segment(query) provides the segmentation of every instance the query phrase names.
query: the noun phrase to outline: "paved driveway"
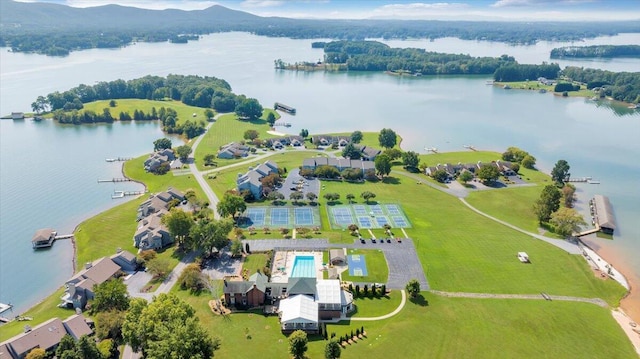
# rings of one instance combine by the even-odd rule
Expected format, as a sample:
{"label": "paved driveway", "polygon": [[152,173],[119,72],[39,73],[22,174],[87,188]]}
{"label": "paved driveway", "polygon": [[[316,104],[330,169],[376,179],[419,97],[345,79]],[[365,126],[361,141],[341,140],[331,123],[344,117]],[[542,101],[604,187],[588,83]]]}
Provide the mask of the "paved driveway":
{"label": "paved driveway", "polygon": [[241,275],[242,261],[243,260],[231,258],[230,253],[231,252],[223,251],[219,257],[208,261],[205,266],[205,268],[201,271],[212,279],[222,279],[226,276]]}
{"label": "paved driveway", "polygon": [[284,195],[285,200],[289,200],[291,192],[295,192],[290,188],[295,188],[301,179],[304,183],[300,190],[303,194],[306,201],[306,195],[310,192],[315,193],[319,198],[320,186],[320,181],[314,178],[306,179],[299,175],[299,169],[291,169],[289,173],[282,186],[278,191]]}
{"label": "paved driveway", "polygon": [[138,271],[126,279],[124,283],[127,285],[128,292],[131,297],[139,297],[147,299],[147,297],[151,297],[151,294],[147,293],[142,293],[141,291],[145,286],[152,278],[151,274],[143,271]]}

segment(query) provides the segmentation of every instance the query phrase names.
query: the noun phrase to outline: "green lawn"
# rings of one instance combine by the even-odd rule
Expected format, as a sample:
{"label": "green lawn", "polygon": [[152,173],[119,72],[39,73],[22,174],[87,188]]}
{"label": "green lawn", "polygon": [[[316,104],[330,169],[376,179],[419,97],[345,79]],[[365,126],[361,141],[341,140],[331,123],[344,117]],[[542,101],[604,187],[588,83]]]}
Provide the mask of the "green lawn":
{"label": "green lawn", "polygon": [[367,268],[368,276],[350,276],[348,269],[341,274],[341,279],[344,281],[378,283],[386,283],[388,278],[388,267],[383,253],[381,250],[367,249],[348,249],[348,255],[358,254],[365,255],[365,259]]}
{"label": "green lawn", "polygon": [[33,327],[50,319],[56,317],[63,320],[76,313],[71,309],[63,309],[56,306],[62,302],[60,298],[64,293],[64,287],[57,290],[44,300],[20,315],[34,318],[33,320],[26,322],[14,321],[0,326],[0,342],[10,338],[23,332],[25,324]]}
{"label": "green lawn", "polygon": [[198,198],[205,199],[207,198],[195,179],[190,175],[175,176],[171,173],[167,173],[163,175],[158,175],[144,171],[144,162],[148,157],[148,155],[144,155],[126,162],[125,163],[123,169],[126,176],[132,179],[145,184],[149,193],[155,193],[165,191],[170,187],[175,188],[184,192],[191,189],[194,190]]}
{"label": "green lawn", "polygon": [[[411,358],[435,357],[440,358],[521,358],[538,357],[561,358],[635,358],[633,347],[611,316],[609,310],[591,304],[554,301],[530,300],[507,300],[446,298],[424,293],[425,300],[418,305],[408,301],[404,309],[397,315],[390,319],[379,321],[355,321],[327,325],[328,332],[340,336],[363,326],[369,337],[342,350],[342,358],[384,358],[388,357]],[[194,307],[201,322],[211,335],[221,338],[221,346],[215,355],[224,358],[253,358],[258,347],[263,358],[277,358],[288,357],[288,338],[280,332],[277,316],[266,317],[259,313],[235,313],[225,318],[212,314],[207,304],[211,298],[210,294],[191,295],[188,291],[180,291],[174,288],[175,293]],[[377,299],[357,301],[371,316],[380,313],[386,314],[396,308],[396,292],[390,299],[383,303],[376,303]],[[307,358],[322,358],[326,341],[317,336],[311,336],[308,347]]]}
{"label": "green lawn", "polygon": [[[143,99],[116,99],[116,107],[109,107],[110,100],[104,100],[96,101],[84,104],[84,110],[90,110],[101,114],[104,108],[109,108],[111,115],[118,120],[120,112],[127,112],[133,117],[134,110],[141,110],[147,113],[151,112],[152,106],[158,110],[162,107],[174,109],[178,113],[177,124],[186,120],[195,121],[207,121],[203,112],[207,109],[186,105],[179,101],[155,101]],[[192,117],[195,112],[196,116]]]}
{"label": "green lawn", "polygon": [[[210,167],[205,167],[203,161],[204,156],[208,154],[212,154],[216,155],[220,147],[228,143],[244,141],[243,136],[245,131],[251,129],[258,131],[260,140],[274,137],[278,137],[267,133],[270,129],[266,121],[269,111],[278,114],[274,111],[269,109],[265,109],[261,118],[255,121],[240,121],[234,113],[221,115],[205,134],[194,154],[197,167],[201,170],[210,169]],[[216,158],[217,166],[222,166],[240,161],[241,160],[229,160]]]}
{"label": "green lawn", "polygon": [[255,273],[259,270],[263,273],[263,268],[265,267],[268,260],[268,253],[255,252],[249,255],[244,258],[243,269],[247,269],[249,276]]}
{"label": "green lawn", "polygon": [[[382,149],[380,145],[378,140],[379,132],[362,132],[363,138],[359,143],[359,145],[367,146]],[[322,135],[341,136],[351,136],[352,132],[342,132],[338,133],[321,133]],[[401,145],[402,139],[398,134],[396,137],[397,144],[393,147],[400,149]],[[314,136],[312,134],[310,137]]]}
{"label": "green lawn", "polygon": [[381,297],[360,297],[354,300],[354,304],[357,308],[356,312],[351,317],[378,317],[392,312],[401,304],[401,292],[396,290],[397,291],[391,291],[387,296]]}

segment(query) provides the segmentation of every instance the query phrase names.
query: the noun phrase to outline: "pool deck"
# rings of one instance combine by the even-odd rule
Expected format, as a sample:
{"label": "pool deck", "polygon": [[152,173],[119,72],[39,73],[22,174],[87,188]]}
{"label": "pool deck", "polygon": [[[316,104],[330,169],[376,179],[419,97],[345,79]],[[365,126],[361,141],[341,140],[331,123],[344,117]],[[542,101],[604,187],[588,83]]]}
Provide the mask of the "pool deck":
{"label": "pool deck", "polygon": [[271,278],[271,282],[278,283],[287,283],[290,275],[292,272],[296,256],[313,256],[314,258],[316,277],[319,280],[323,279],[323,264],[322,266],[323,255],[323,251],[298,251],[293,250],[289,251],[279,251],[275,252],[271,271],[272,273]]}

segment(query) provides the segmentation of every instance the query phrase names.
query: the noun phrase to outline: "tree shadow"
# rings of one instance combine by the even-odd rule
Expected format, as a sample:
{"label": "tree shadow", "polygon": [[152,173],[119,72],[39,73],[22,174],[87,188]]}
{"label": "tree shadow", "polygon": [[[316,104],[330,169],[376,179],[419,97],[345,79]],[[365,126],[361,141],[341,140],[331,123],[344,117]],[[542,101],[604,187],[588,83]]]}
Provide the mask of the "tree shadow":
{"label": "tree shadow", "polygon": [[388,184],[392,184],[397,185],[401,183],[399,179],[395,177],[384,177],[382,180],[383,183]]}
{"label": "tree shadow", "polygon": [[412,297],[409,299],[412,303],[423,307],[428,306],[429,306],[429,302],[426,299],[422,294],[418,294],[416,297]]}

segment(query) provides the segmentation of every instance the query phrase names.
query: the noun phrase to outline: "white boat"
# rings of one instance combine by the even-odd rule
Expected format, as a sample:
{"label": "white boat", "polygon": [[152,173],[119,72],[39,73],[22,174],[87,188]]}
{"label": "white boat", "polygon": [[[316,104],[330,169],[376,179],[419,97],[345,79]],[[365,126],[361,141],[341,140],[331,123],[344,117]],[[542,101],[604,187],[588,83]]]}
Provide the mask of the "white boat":
{"label": "white boat", "polygon": [[587,180],[587,183],[592,184],[600,184],[600,181],[596,180]]}
{"label": "white boat", "polygon": [[10,304],[0,303],[0,313],[2,313],[12,308],[12,304]]}
{"label": "white boat", "polygon": [[123,198],[124,196],[124,191],[114,191],[114,193],[111,197],[113,198],[111,199]]}
{"label": "white boat", "polygon": [[114,162],[117,160],[113,158],[108,158],[104,160],[107,162]]}

